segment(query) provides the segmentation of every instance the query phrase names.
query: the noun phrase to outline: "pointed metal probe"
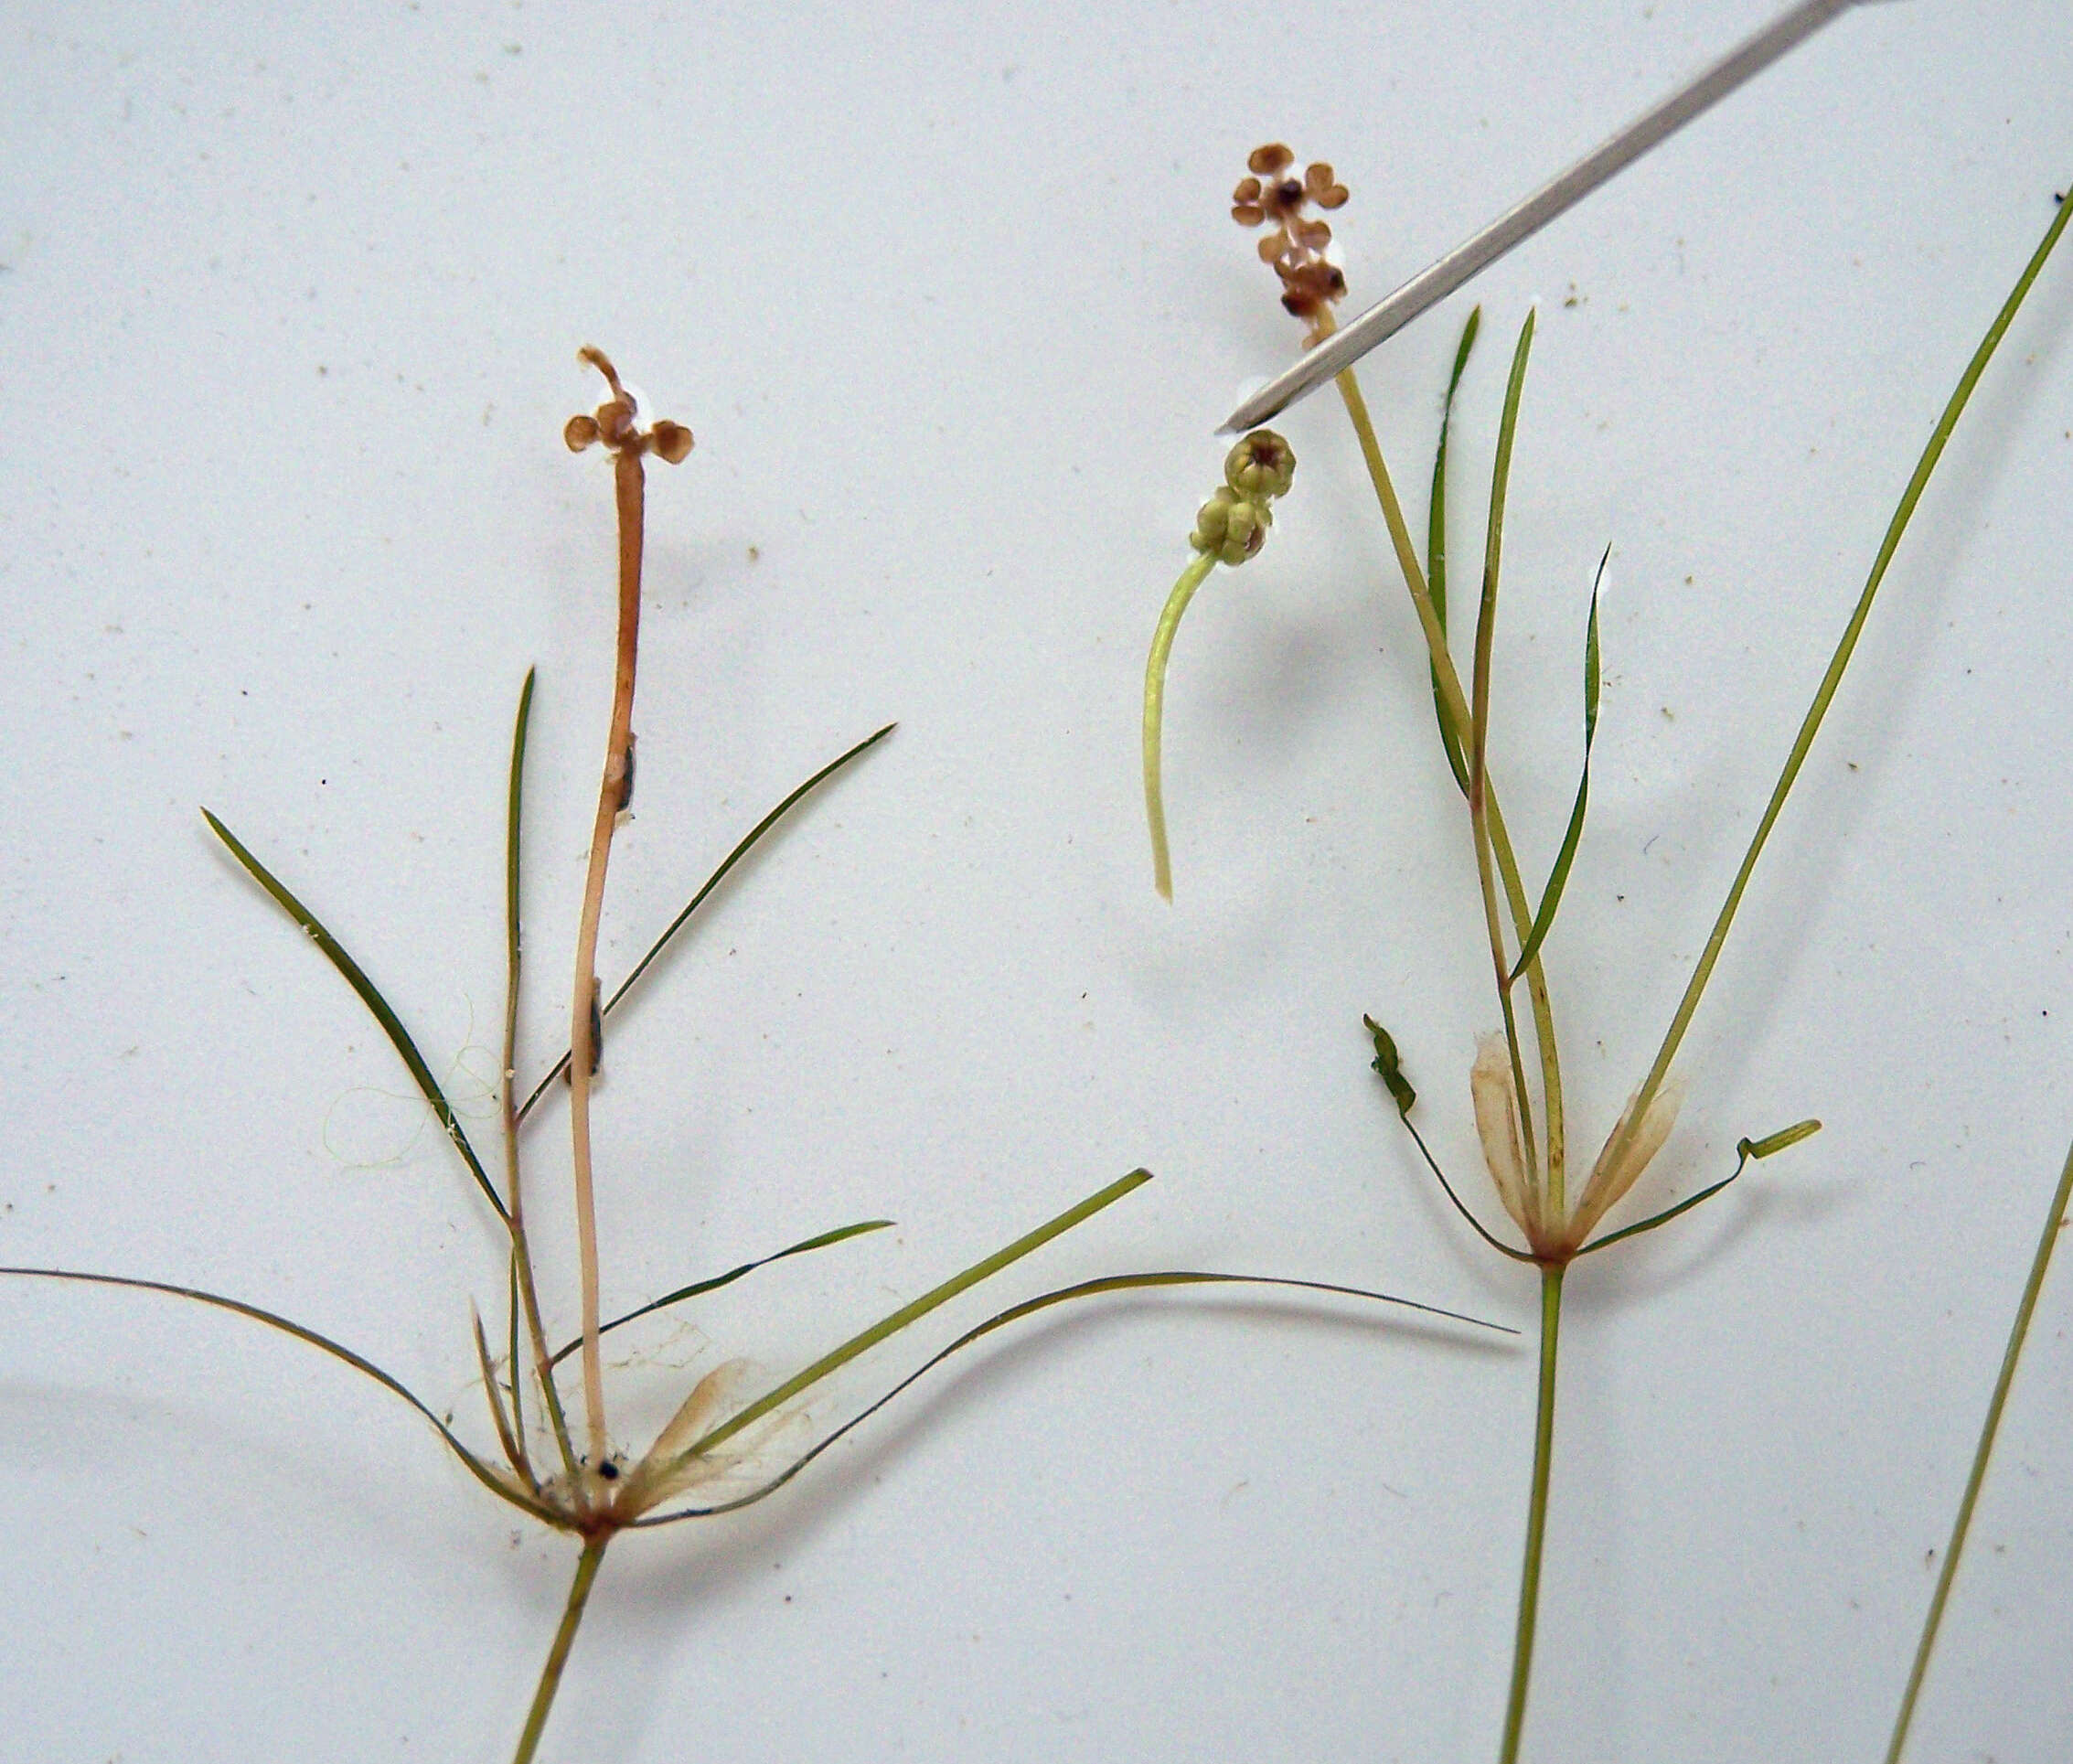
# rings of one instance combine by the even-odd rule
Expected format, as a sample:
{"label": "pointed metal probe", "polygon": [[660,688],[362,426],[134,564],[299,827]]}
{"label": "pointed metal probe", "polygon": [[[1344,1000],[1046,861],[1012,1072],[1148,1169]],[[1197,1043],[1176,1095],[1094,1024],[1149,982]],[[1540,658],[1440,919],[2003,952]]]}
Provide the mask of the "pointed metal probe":
{"label": "pointed metal probe", "polygon": [[1233,412],[1219,433],[1242,433],[1267,420],[1341,370],[1732,91],[1861,0],[1801,0],[1533,194],[1326,339]]}

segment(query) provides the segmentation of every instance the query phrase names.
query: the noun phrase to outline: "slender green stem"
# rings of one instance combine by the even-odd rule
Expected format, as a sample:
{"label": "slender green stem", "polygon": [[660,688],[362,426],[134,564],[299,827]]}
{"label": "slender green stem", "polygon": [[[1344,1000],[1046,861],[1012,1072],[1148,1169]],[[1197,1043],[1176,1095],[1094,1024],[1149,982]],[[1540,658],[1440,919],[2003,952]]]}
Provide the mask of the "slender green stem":
{"label": "slender green stem", "polygon": [[1519,1754],[1531,1675],[1553,1448],[1561,1299],[1565,1268],[1555,1266],[1543,1267],[1541,1344],[1533,1466],[1523,1562],[1522,1569],[1512,1670],[1500,1764],[1514,1764]]}
{"label": "slender green stem", "polygon": [[2053,1252],[2073,1197],[2073,1149],[2069,1151],[2057,1186],[2014,1322],[1937,1584],[1929,1609],[1886,1758],[1886,1764],[1898,1764],[1988,1465],[2005,1404]]}
{"label": "slender green stem", "polygon": [[[1401,572],[1421,625],[1447,713],[1459,740],[1471,727],[1468,700],[1453,661],[1358,381],[1351,369],[1336,378],[1383,512]],[[1548,1165],[1558,1168],[1564,1161],[1565,1123],[1559,1062],[1551,1004],[1538,954],[1525,971],[1542,1068]],[[1518,938],[1523,946],[1530,935],[1533,918],[1494,786],[1486,781],[1485,789],[1491,847]]]}
{"label": "slender green stem", "polygon": [[1602,1156],[1607,1163],[1614,1162],[1648,1113],[1706,987],[1752,873],[1835,695],[1887,570],[1948,442],[1974,390],[2031,287],[2073,214],[2073,202],[2062,203],[2042,240],[1973,354],[1939,420],[1891,519],[1866,582],[1829,663],[1654,1061],[1626,1117],[1626,1128]]}
{"label": "slender green stem", "polygon": [[1144,692],[1142,748],[1145,799],[1155,868],[1155,886],[1162,898],[1172,899],[1170,854],[1161,782],[1161,737],[1164,692],[1170,653],[1179,624],[1190,602],[1218,560],[1213,551],[1196,556],[1181,573],[1170,594],[1158,623],[1148,660]]}
{"label": "slender green stem", "polygon": [[512,1764],[531,1764],[543,1733],[588,1598],[610,1539],[602,1537],[584,1542],[563,1614],[540,1680]]}

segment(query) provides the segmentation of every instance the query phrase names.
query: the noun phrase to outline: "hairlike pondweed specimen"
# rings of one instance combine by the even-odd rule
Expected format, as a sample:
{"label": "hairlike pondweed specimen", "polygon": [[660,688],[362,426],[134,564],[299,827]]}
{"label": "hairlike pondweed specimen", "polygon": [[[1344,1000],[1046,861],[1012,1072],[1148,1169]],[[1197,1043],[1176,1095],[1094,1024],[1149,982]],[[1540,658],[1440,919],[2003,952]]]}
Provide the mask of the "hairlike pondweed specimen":
{"label": "hairlike pondweed specimen", "polygon": [[[619,1534],[729,1513],[762,1501],[935,1365],[1008,1323],[1073,1299],[1121,1290],[1219,1283],[1288,1288],[1391,1303],[1469,1323],[1477,1320],[1375,1292],[1261,1277],[1175,1269],[1111,1276],[1044,1293],[986,1318],[807,1449],[758,1464],[801,1397],[852,1361],[1149,1181],[1147,1171],[1132,1171],[850,1337],[751,1401],[740,1398],[734,1362],[701,1376],[647,1444],[629,1448],[614,1433],[603,1373],[601,1338],[624,1325],[731,1284],[760,1267],[887,1227],[882,1218],[846,1224],[675,1289],[611,1320],[602,1319],[591,1116],[604,1029],[632,987],[732,869],[798,801],[892,732],[882,727],[802,782],[743,837],[608,998],[594,968],[612,843],[633,792],[633,716],[641,603],[646,459],[680,463],[692,450],[691,432],[673,421],[646,422],[608,358],[587,347],[581,358],[605,378],[609,397],[593,412],[570,419],[563,438],[573,452],[602,444],[613,466],[618,524],[617,667],[576,941],[568,1051],[522,1099],[515,1064],[520,974],[520,882],[524,769],[534,682],[529,672],[518,702],[508,782],[505,864],[506,993],[500,1085],[501,1170],[494,1175],[412,1036],[372,979],[314,911],[207,808],[206,822],[233,857],[315,945],[374,1016],[506,1236],[505,1314],[495,1342],[476,1311],[468,1347],[485,1390],[494,1449],[474,1447],[433,1406],[365,1356],[280,1314],[235,1299],[171,1282],[69,1269],[7,1267],[1,1274],[171,1295],[246,1317],[308,1343],[373,1380],[423,1417],[470,1475],[501,1500],[578,1544],[574,1577],[515,1752],[517,1764],[534,1758],[604,1556]],[[580,1323],[572,1341],[551,1350],[529,1234],[522,1129],[535,1107],[565,1075],[570,1094]],[[573,1421],[559,1367],[578,1358],[582,1411]]]}
{"label": "hairlike pondweed specimen", "polygon": [[[1683,1087],[1672,1064],[1714,970],[1748,882],[1840,683],[1884,576],[1932,471],[1978,380],[2068,221],[2068,204],[2057,214],[1960,380],[1908,484],[1657,1053],[1580,1184],[1572,1181],[1559,1053],[1543,957],[1582,837],[1599,706],[1598,594],[1610,552],[1600,558],[1591,591],[1583,650],[1583,769],[1565,833],[1537,899],[1529,894],[1491,773],[1491,668],[1507,486],[1534,318],[1528,313],[1515,347],[1498,430],[1471,670],[1466,690],[1449,648],[1447,625],[1445,506],[1447,440],[1455,394],[1480,322],[1470,314],[1453,363],[1435,455],[1427,559],[1420,561],[1353,372],[1337,378],[1427,651],[1437,732],[1466,807],[1501,1027],[1480,1039],[1469,1077],[1472,1112],[1491,1183],[1523,1246],[1503,1241],[1468,1207],[1410,1120],[1416,1096],[1392,1034],[1369,1017],[1374,1067],[1426,1161],[1455,1206],[1492,1249],[1538,1269],[1542,1286],[1540,1367],[1533,1462],[1511,1683],[1500,1753],[1506,1764],[1519,1756],[1527,1703],[1550,1473],[1563,1278],[1573,1260],[1660,1226],[1724,1190],[1748,1166],[1817,1132],[1812,1119],[1739,1144],[1732,1173],[1643,1220],[1596,1235],[1671,1137]],[[1271,226],[1258,250],[1281,281],[1283,303],[1314,343],[1330,333],[1345,280],[1330,259],[1331,230],[1306,208],[1341,207],[1347,194],[1326,164],[1295,176],[1293,153],[1278,143],[1256,150],[1234,196],[1233,217],[1246,227]],[[1158,722],[1171,625],[1187,596],[1177,588],[1160,622],[1147,684],[1145,754],[1155,868],[1166,893],[1165,832],[1157,790]],[[1514,1006],[1523,981],[1527,1010]]]}

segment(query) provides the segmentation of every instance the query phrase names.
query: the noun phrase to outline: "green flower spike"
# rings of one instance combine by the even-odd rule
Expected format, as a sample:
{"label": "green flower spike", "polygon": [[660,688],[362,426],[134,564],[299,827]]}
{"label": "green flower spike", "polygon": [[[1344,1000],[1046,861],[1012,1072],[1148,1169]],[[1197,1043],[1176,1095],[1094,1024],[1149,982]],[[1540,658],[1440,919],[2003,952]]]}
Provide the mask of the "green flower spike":
{"label": "green flower spike", "polygon": [[1292,484],[1296,461],[1292,451],[1286,440],[1271,430],[1257,430],[1243,438],[1233,447],[1225,461],[1226,484],[1238,496],[1259,503],[1286,495]]}
{"label": "green flower spike", "polygon": [[1240,565],[1262,548],[1272,516],[1266,503],[1248,501],[1228,486],[1219,486],[1199,510],[1191,542],[1196,551],[1231,566]]}
{"label": "green flower spike", "polygon": [[1159,620],[1148,661],[1143,710],[1143,762],[1146,801],[1155,868],[1155,884],[1161,896],[1171,899],[1170,866],[1161,787],[1161,734],[1164,687],[1170,652],[1181,619],[1193,595],[1218,561],[1235,567],[1260,551],[1272,521],[1271,500],[1288,492],[1293,479],[1296,459],[1286,439],[1270,430],[1258,430],[1240,440],[1227,454],[1224,482],[1200,508],[1190,540],[1197,554],[1175,583]]}

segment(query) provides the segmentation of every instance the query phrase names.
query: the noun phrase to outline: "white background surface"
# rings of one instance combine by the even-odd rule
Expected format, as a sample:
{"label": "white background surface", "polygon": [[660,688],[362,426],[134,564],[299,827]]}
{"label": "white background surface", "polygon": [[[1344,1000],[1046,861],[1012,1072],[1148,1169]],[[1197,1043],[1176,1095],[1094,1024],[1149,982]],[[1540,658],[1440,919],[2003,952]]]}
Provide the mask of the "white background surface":
{"label": "white background surface", "polygon": [[[1323,399],[1286,423],[1303,461],[1264,557],[1219,574],[1182,629],[1167,740],[1179,903],[1154,898],[1137,796],[1142,651],[1200,497],[1217,480],[1211,427],[1295,332],[1225,198],[1256,143],[1331,158],[1356,298],[1373,298],[1767,14],[1768,3],[777,14],[771,8],[36,8],[0,53],[0,1257],[191,1281],[272,1306],[354,1343],[485,1435],[466,1344],[467,1299],[501,1290],[486,1213],[339,980],[207,837],[208,802],[315,905],[414,1025],[435,1067],[486,1073],[501,997],[499,812],[508,717],[536,661],[526,1066],[561,1047],[566,962],[609,684],[610,477],[559,431],[598,401],[572,352],[595,342],[699,451],[652,479],[636,818],[621,837],[603,964],[609,983],[743,829],[795,780],[891,718],[900,732],[800,815],[656,976],[612,1042],[600,1160],[610,1307],[852,1218],[901,1224],[735,1288],[625,1373],[630,1430],[685,1374],[746,1352],[775,1375],[1138,1162],[1159,1181],[996,1284],[1000,1304],[1071,1278],[1149,1265],[1283,1271],[1390,1288],[1524,1325],[1532,1280],[1481,1249],[1431,1190],[1366,1066],[1363,1010],[1396,1029],[1435,1144],[1480,1202],[1465,1070],[1493,1020],[1465,828],[1432,737],[1416,633],[1340,412]],[[2073,258],[2048,273],[1989,376],[1892,577],[1682,1061],[1683,1125],[1640,1193],[1658,1206],[1726,1171],[1736,1138],[1818,1114],[1828,1130],[1572,1286],[1531,1755],[1544,1760],[1868,1759],[1879,1755],[2070,1118],[2067,508],[2073,498]],[[1530,1347],[1370,1311],[1181,1297],[1058,1314],[998,1339],[742,1519],[624,1543],[608,1561],[543,1757],[1472,1759],[1494,1753],[1531,1449]],[[2073,56],[2062,6],[1910,3],[1853,15],[1469,291],[1487,329],[1463,389],[1457,557],[1472,558],[1504,363],[1526,304],[1541,304],[1509,524],[1497,759],[1530,870],[1544,870],[1575,780],[1576,657],[1589,570],[1615,542],[1593,816],[1550,958],[1581,1141],[1600,1138],[1659,1036],[1815,679],[1936,412],[2073,173]],[[171,1301],[16,1285],[0,1295],[0,1585],[9,1758],[508,1759],[573,1555],[483,1495],[371,1386],[266,1333]],[[2073,1750],[2066,1269],[2054,1272],[1911,1756],[2014,1762]],[[1365,370],[1414,523],[1465,295]],[[812,1406],[817,1427],[986,1310],[967,1301]],[[573,1312],[553,1109],[533,1155],[564,1317]]]}

